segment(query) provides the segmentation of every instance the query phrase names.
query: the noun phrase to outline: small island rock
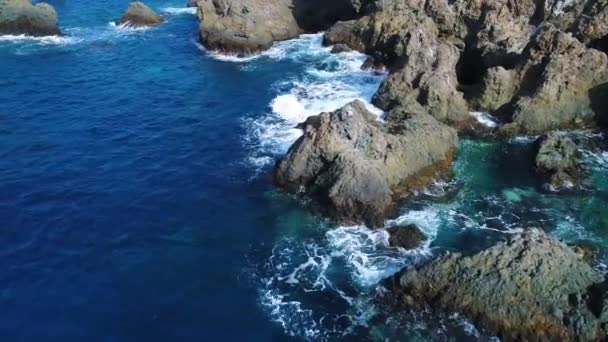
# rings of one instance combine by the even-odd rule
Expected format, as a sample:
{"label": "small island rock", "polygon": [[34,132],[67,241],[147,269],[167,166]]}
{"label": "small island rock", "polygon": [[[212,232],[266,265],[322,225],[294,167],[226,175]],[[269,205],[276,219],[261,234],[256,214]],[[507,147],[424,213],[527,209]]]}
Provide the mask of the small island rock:
{"label": "small island rock", "polygon": [[399,226],[393,226],[388,228],[387,231],[390,235],[389,240],[389,245],[392,247],[397,247],[402,248],[407,250],[414,249],[420,246],[421,242],[426,241],[426,236],[422,232],[417,226],[412,224],[413,225]]}
{"label": "small island rock", "polygon": [[42,3],[32,4],[31,0],[0,0],[0,35],[7,34],[17,35],[26,34],[24,35],[38,36],[61,35],[61,32],[58,26],[58,20],[56,11],[50,4]]}
{"label": "small island rock", "polygon": [[132,2],[123,16],[118,22],[118,24],[130,26],[135,27],[141,27],[156,26],[161,24],[164,20],[161,16],[156,13],[143,3],[141,2]]}
{"label": "small island rock", "polygon": [[551,132],[540,139],[538,143],[538,152],[535,161],[536,170],[540,175],[548,181],[549,188],[553,190],[557,190],[565,188],[572,188],[578,183],[578,179],[581,172],[581,154],[576,145],[571,139],[556,132]]}

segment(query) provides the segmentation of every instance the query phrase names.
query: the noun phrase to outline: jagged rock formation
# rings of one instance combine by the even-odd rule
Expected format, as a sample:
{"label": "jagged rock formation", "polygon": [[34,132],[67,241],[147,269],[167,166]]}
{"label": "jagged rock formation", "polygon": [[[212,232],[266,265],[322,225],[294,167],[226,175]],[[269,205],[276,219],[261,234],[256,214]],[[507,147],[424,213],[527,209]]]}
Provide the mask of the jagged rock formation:
{"label": "jagged rock formation", "polygon": [[388,228],[387,231],[389,234],[389,245],[393,247],[397,247],[402,248],[407,250],[417,248],[427,238],[420,230],[416,225],[407,225],[405,226],[393,226]]}
{"label": "jagged rock formation", "polygon": [[548,182],[549,189],[556,190],[573,187],[578,183],[578,179],[581,172],[581,166],[582,162],[581,155],[575,143],[569,138],[552,131],[538,141],[538,150],[535,162],[536,171]]}
{"label": "jagged rock formation", "polygon": [[297,36],[301,32],[291,10],[291,0],[198,0],[198,12],[200,36],[202,43],[209,49],[238,54],[245,53],[251,53],[267,49],[276,41],[289,39]]}
{"label": "jagged rock formation", "polygon": [[157,14],[142,2],[131,2],[129,6],[125,13],[122,17],[117,23],[121,25],[126,25],[134,27],[140,27],[153,26],[160,25],[164,20],[161,16]]}
{"label": "jagged rock formation", "polygon": [[391,73],[381,86],[374,99],[375,104],[386,111],[400,106],[410,112],[426,112],[445,122],[457,126],[465,126],[470,118],[468,111],[486,111],[497,115],[507,124],[500,129],[502,134],[536,134],[559,128],[582,127],[593,124],[595,113],[589,92],[608,80],[608,38],[607,3],[603,1],[529,0],[430,0],[384,0],[376,11],[357,20],[337,23],[326,33],[326,44],[342,43],[373,56],[376,61],[389,66]]}
{"label": "jagged rock formation", "polygon": [[606,325],[608,321],[608,303],[606,295],[607,284],[600,273],[592,268],[568,247],[539,230],[532,229],[509,240],[472,256],[466,257],[459,254],[448,254],[418,269],[409,268],[398,278],[394,289],[406,306],[431,305],[435,310],[464,313],[491,332],[508,341],[522,340],[563,341],[600,341],[606,339]]}
{"label": "jagged rock formation", "polygon": [[305,193],[317,200],[323,210],[342,222],[351,223],[364,222],[372,226],[380,226],[384,218],[393,211],[395,201],[413,189],[429,183],[439,174],[449,172],[457,141],[456,131],[438,122],[429,115],[413,113],[400,114],[407,117],[400,121],[400,126],[386,126],[377,121],[376,116],[369,112],[361,101],[356,101],[332,113],[323,113],[309,118],[299,126],[305,133],[291,148],[283,160],[278,163],[275,174],[275,182],[287,191]]}
{"label": "jagged rock formation", "polygon": [[337,21],[351,19],[358,17],[374,9],[373,0],[334,0],[330,1],[322,0],[197,0],[201,41],[207,48],[235,54],[245,54],[267,49],[271,46],[273,42],[297,37],[301,32],[314,32],[326,29]]}
{"label": "jagged rock formation", "polygon": [[45,3],[32,4],[31,0],[0,0],[0,35],[9,34],[17,35],[24,34],[34,36],[61,35],[61,32],[58,26],[58,21],[57,14],[53,7]]}

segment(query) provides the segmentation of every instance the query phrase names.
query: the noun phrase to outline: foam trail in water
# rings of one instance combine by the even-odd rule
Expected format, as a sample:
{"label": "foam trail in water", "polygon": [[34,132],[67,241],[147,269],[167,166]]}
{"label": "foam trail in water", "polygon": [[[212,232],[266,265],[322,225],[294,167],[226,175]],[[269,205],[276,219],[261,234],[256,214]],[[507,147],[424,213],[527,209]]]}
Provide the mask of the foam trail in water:
{"label": "foam trail in water", "polygon": [[44,45],[64,45],[76,43],[79,39],[73,37],[65,36],[55,36],[57,35],[49,36],[45,36],[39,37],[24,35],[0,35],[0,42],[7,42],[20,43],[29,42]]}
{"label": "foam trail in water", "polygon": [[126,32],[137,32],[146,31],[151,29],[154,27],[144,26],[133,26],[130,22],[126,22],[121,24],[119,24],[115,22],[111,22],[107,24],[113,28],[119,31]]}
{"label": "foam trail in water", "polygon": [[[289,335],[318,340],[327,340],[352,333],[356,327],[368,326],[370,320],[376,313],[373,299],[377,291],[377,284],[383,279],[390,277],[408,264],[430,256],[427,244],[411,252],[389,247],[388,242],[388,233],[382,229],[374,231],[362,226],[342,226],[330,230],[320,239],[304,241],[297,239],[286,238],[275,245],[271,259],[267,266],[268,277],[264,279],[260,293],[260,301],[273,321],[280,323]],[[342,301],[342,308],[339,312],[328,313],[319,302],[328,295],[334,296]]]}
{"label": "foam trail in water", "polygon": [[289,59],[306,73],[298,78],[277,83],[275,87],[278,93],[269,105],[269,113],[245,122],[249,129],[253,128],[252,134],[246,138],[256,146],[249,161],[257,167],[263,166],[262,161],[271,161],[278,155],[284,154],[292,143],[301,135],[301,131],[294,127],[310,116],[335,110],[354,100],[360,100],[366,103],[370,111],[381,117],[383,112],[369,103],[371,99],[385,75],[361,70],[361,66],[366,58],[363,54],[353,52],[337,54],[331,54],[331,48],[322,46],[322,34],[302,35],[300,38],[275,44],[272,49],[257,56],[248,57],[249,61],[266,57],[275,60]]}
{"label": "foam trail in water", "polygon": [[470,112],[470,115],[476,119],[479,123],[487,127],[491,128],[495,128],[499,125],[495,118],[492,117],[489,113],[481,112]]}

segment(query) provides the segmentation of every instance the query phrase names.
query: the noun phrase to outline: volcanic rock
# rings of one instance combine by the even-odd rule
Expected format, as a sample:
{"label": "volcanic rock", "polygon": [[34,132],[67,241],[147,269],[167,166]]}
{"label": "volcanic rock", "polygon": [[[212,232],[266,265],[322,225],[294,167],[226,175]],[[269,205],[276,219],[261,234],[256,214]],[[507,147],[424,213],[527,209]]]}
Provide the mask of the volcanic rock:
{"label": "volcanic rock", "polygon": [[133,27],[139,27],[156,26],[161,24],[164,20],[161,16],[157,14],[142,2],[131,2],[129,6],[125,13],[122,17],[117,23],[121,25],[125,25]]}
{"label": "volcanic rock", "polygon": [[578,183],[578,179],[581,172],[581,163],[582,165],[581,154],[573,140],[554,131],[541,138],[538,144],[538,150],[535,162],[537,172],[547,180],[550,188],[555,190],[574,187]]}
{"label": "volcanic rock", "polygon": [[608,309],[606,298],[606,284],[601,273],[592,268],[567,246],[537,229],[531,229],[491,248],[471,256],[449,253],[418,269],[410,268],[399,277],[396,292],[406,305],[429,305],[438,311],[463,313],[491,332],[508,341],[522,340],[547,341],[600,341],[606,338],[605,326],[608,321]]}
{"label": "volcanic rock", "polygon": [[279,162],[275,171],[275,182],[287,191],[306,194],[317,200],[323,210],[342,222],[351,223],[364,222],[372,226],[380,226],[384,218],[393,211],[395,201],[416,188],[430,183],[439,175],[449,172],[457,141],[456,132],[426,114],[410,113],[407,119],[400,121],[401,126],[383,125],[359,100],[331,113],[323,113],[309,118],[299,126],[305,133],[290,149],[286,156]]}
{"label": "volcanic rock", "polygon": [[26,35],[37,36],[62,35],[58,25],[58,20],[56,11],[50,4],[42,3],[32,4],[31,0],[0,0],[0,35],[8,34],[17,35],[25,34]]}

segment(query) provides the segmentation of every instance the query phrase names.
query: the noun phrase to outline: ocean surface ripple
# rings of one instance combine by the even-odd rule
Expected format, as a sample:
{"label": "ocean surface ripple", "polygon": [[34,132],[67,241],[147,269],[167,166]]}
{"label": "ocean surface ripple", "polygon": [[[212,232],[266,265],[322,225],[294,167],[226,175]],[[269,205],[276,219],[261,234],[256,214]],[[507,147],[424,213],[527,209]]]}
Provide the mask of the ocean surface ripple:
{"label": "ocean surface ripple", "polygon": [[[472,253],[531,226],[540,226],[568,242],[588,242],[598,249],[597,267],[605,267],[608,233],[605,211],[608,199],[608,143],[603,135],[592,132],[568,133],[581,142],[587,176],[586,190],[565,195],[542,192],[529,167],[533,139],[523,138],[506,141],[462,139],[452,181],[435,183],[402,204],[400,213],[386,225],[417,224],[429,239],[413,252],[390,248],[386,230],[371,231],[361,226],[339,226],[308,211],[301,200],[275,190],[270,181],[273,165],[302,133],[294,127],[311,115],[333,110],[355,99],[364,100],[381,121],[383,113],[369,102],[385,75],[360,70],[366,56],[356,53],[333,54],[321,45],[322,35],[314,34],[275,44],[269,51],[244,58],[208,52],[198,43],[196,14],[179,0],[151,0],[147,4],[167,16],[167,22],[152,29],[133,29],[112,24],[129,3],[125,0],[95,2],[54,0],[66,37],[0,36],[0,217],[3,223],[0,235],[0,309],[7,314],[0,323],[2,341],[62,341],[365,340],[492,340],[459,314],[442,317],[426,312],[390,312],[383,281],[408,265],[425,262],[445,249]],[[499,124],[483,113],[471,114],[489,126]]]}

